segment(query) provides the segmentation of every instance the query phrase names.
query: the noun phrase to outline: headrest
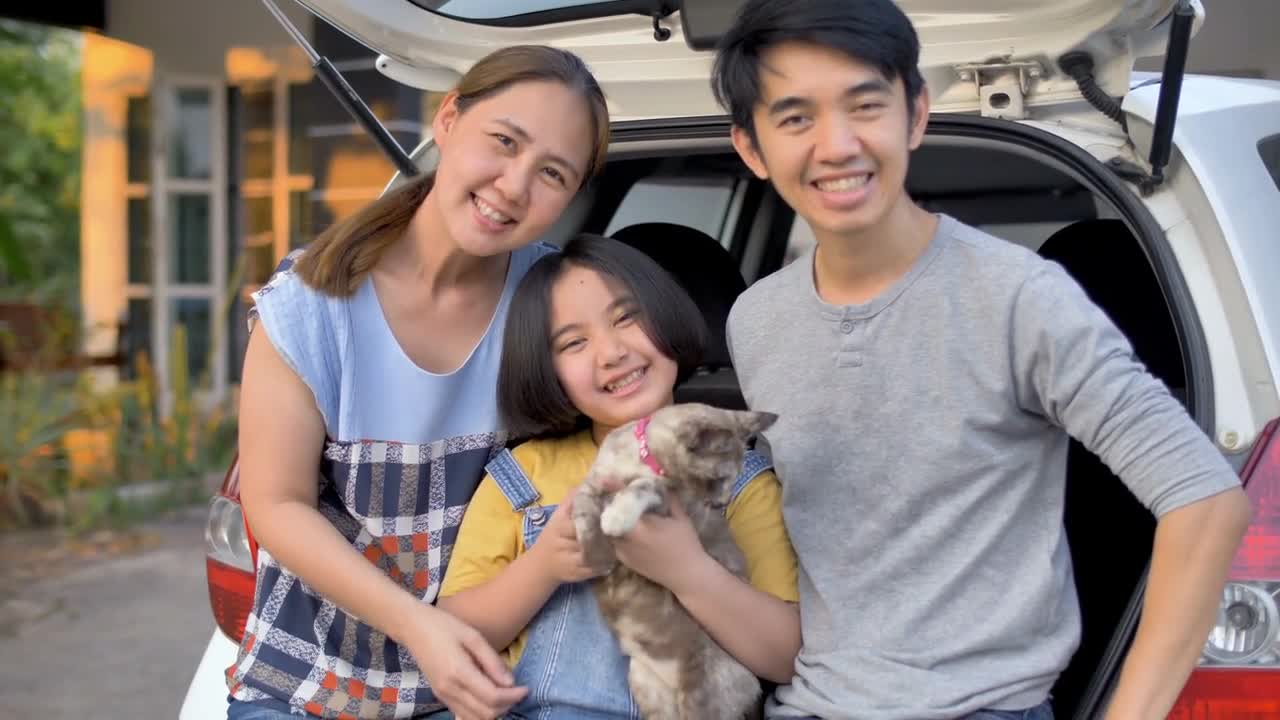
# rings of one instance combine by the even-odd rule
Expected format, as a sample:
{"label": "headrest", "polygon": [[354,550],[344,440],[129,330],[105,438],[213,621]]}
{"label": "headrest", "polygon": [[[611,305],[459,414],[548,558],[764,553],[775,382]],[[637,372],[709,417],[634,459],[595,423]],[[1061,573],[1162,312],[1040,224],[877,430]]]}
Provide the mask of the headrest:
{"label": "headrest", "polygon": [[737,263],[729,252],[712,237],[694,228],[670,223],[655,222],[632,225],[614,233],[613,238],[643,252],[671,274],[690,296],[702,312],[711,334],[703,364],[711,368],[727,367],[731,365],[725,337],[725,328],[729,312],[735,300],[746,288]]}
{"label": "headrest", "polygon": [[1115,324],[1129,339],[1138,357],[1152,373],[1172,387],[1185,385],[1180,354],[1168,350],[1180,347],[1170,309],[1144,250],[1123,221],[1116,219],[1090,219],[1076,222],[1055,232],[1039,249],[1041,255],[1062,265],[1082,287],[1093,302],[1104,310]]}

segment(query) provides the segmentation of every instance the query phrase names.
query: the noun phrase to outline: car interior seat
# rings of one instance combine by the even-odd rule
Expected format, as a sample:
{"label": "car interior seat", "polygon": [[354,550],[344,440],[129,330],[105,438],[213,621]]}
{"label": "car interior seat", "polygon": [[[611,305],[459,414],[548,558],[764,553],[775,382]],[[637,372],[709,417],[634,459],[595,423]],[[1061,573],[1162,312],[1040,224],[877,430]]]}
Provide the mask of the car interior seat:
{"label": "car interior seat", "polygon": [[[1083,623],[1082,644],[1053,689],[1056,717],[1070,718],[1102,664],[1149,560],[1156,521],[1151,514],[1097,457],[1072,438],[1068,452],[1064,519],[1073,564]],[[1039,249],[1041,255],[1062,265],[1129,339],[1139,360],[1170,388],[1172,394],[1185,402],[1186,379],[1175,328],[1163,293],[1142,248],[1122,220],[1092,219],[1074,223],[1054,233]]]}
{"label": "car interior seat", "polygon": [[712,237],[691,227],[669,223],[653,222],[632,225],[615,232],[613,238],[643,252],[668,271],[689,294],[702,313],[709,330],[709,339],[702,365],[692,377],[675,390],[676,402],[700,402],[729,409],[745,409],[746,405],[732,367],[725,335],[725,325],[734,301],[747,288],[737,263],[729,252]]}

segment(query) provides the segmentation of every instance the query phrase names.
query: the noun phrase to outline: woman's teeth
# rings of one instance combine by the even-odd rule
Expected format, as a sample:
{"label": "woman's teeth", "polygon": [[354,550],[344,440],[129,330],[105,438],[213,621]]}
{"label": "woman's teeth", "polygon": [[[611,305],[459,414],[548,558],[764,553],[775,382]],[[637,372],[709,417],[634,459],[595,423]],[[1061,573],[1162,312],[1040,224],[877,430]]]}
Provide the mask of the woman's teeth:
{"label": "woman's teeth", "polygon": [[857,189],[865,185],[869,180],[871,176],[868,174],[841,178],[836,180],[820,181],[815,183],[819,190],[826,192],[845,192]]}
{"label": "woman's teeth", "polygon": [[473,196],[475,205],[482,216],[492,221],[500,224],[504,224],[511,221],[510,217],[498,211],[478,196]]}
{"label": "woman's teeth", "polygon": [[616,381],[606,384],[605,389],[608,393],[613,393],[623,389],[638,381],[645,374],[645,369],[641,368],[634,371]]}

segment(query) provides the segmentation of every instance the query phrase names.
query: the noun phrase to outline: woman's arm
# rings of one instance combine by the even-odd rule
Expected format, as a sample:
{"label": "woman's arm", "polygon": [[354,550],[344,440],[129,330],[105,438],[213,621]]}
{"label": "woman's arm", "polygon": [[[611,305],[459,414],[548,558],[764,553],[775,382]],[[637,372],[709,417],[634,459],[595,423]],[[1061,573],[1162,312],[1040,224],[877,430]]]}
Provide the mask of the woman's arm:
{"label": "woman's arm", "polygon": [[[477,628],[495,650],[506,649],[544,605],[561,583],[584,580],[592,576],[583,559],[572,521],[572,493],[556,508],[535,544],[489,578],[467,587],[473,577],[483,577],[485,569],[494,566],[496,558],[481,558],[479,563],[471,563],[467,557],[451,559],[449,574],[466,573],[461,582],[465,588],[438,601],[441,607]],[[468,535],[484,532],[484,518],[474,514],[472,525],[465,516],[458,538],[459,553],[466,553],[464,547]],[[483,508],[468,508],[469,517],[473,511],[482,512]],[[473,564],[483,564],[486,568],[471,568]],[[446,578],[446,592],[451,582]]]}
{"label": "woman's arm", "polygon": [[241,500],[248,524],[259,544],[284,566],[337,605],[386,634],[411,652],[440,697],[455,709],[482,716],[500,713],[523,697],[526,690],[510,687],[512,679],[504,664],[477,632],[410,594],[358,553],[318,510],[319,464],[326,432],[312,392],[278,354],[267,335],[271,330],[260,323],[248,344],[242,382],[239,421]]}
{"label": "woman's arm", "polygon": [[[732,574],[705,552],[687,515],[677,502],[669,502],[670,517],[651,513],[644,515],[633,531],[614,544],[619,560],[637,572],[670,589],[690,614],[722,647],[756,675],[778,683],[789,683],[794,676],[794,660],[801,646],[799,610],[796,605],[755,587]],[[769,552],[790,552],[789,542],[785,548],[773,548]]]}
{"label": "woman's arm", "polygon": [[493,649],[500,651],[506,649],[545,604],[559,584],[557,580],[550,578],[533,555],[526,554],[519,557],[488,581],[439,600],[439,607],[471,625],[481,633]]}

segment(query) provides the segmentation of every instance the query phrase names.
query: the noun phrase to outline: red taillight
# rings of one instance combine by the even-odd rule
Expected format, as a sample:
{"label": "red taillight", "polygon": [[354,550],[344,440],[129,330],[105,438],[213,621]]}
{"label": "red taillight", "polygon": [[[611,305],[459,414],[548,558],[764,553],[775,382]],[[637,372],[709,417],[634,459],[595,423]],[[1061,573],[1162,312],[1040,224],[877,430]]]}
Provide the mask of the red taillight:
{"label": "red taillight", "polygon": [[254,601],[257,546],[247,528],[239,502],[238,457],[229,470],[219,491],[211,501],[206,529],[206,567],[211,609],[220,630],[236,643],[242,641],[246,622]]}
{"label": "red taillight", "polygon": [[1201,665],[1193,672],[1169,716],[1170,720],[1255,720],[1280,718],[1280,436],[1280,418],[1271,422],[1259,436],[1252,453],[1240,474],[1251,506],[1252,520],[1232,565],[1215,624],[1201,659]]}
{"label": "red taillight", "polygon": [[1276,436],[1280,428],[1280,419],[1269,424],[1257,441],[1255,450],[1241,473],[1250,502],[1253,518],[1239,551],[1233,562],[1230,578],[1234,579],[1268,582],[1280,582],[1280,442]]}
{"label": "red taillight", "polygon": [[238,643],[243,639],[246,622],[253,605],[255,585],[255,575],[227,565],[208,557],[206,563],[210,603],[215,620],[220,630],[232,640]]}

